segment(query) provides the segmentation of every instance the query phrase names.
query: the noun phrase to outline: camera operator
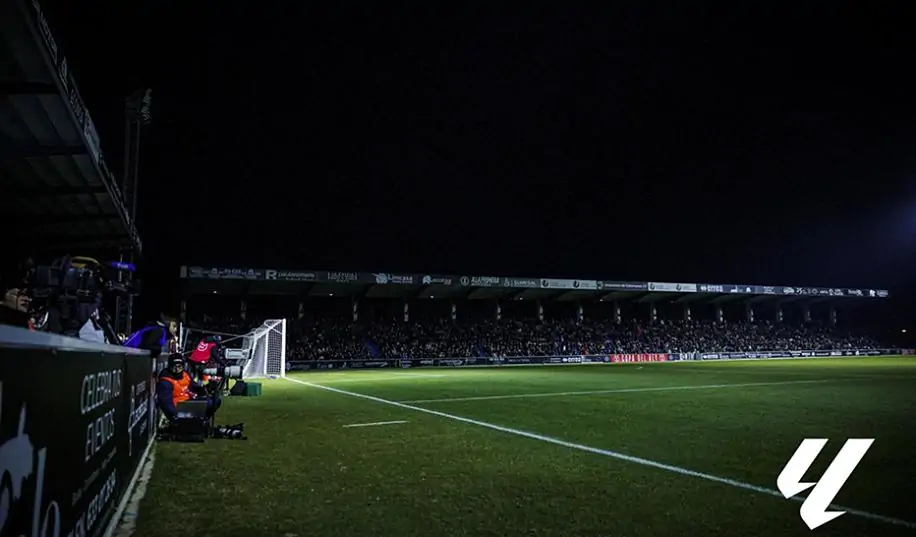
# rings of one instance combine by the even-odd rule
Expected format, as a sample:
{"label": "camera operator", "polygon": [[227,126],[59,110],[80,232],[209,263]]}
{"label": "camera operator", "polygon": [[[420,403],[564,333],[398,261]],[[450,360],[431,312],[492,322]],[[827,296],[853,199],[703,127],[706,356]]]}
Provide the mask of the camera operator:
{"label": "camera operator", "polygon": [[180,403],[191,400],[207,400],[207,418],[211,418],[222,404],[218,393],[210,394],[205,387],[194,381],[185,369],[185,363],[183,357],[179,354],[173,354],[169,358],[167,367],[160,372],[156,392],[158,406],[165,416],[171,421],[177,417],[177,407]]}

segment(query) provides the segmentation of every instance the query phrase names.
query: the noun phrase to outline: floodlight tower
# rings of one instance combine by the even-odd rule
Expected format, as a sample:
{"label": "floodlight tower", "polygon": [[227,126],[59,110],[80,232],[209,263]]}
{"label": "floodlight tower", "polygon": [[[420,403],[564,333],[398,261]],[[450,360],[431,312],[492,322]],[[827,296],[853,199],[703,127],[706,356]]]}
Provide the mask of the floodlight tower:
{"label": "floodlight tower", "polygon": [[[125,100],[125,139],[123,183],[121,187],[124,205],[133,222],[137,223],[138,189],[139,161],[141,134],[142,129],[151,123],[151,89],[136,91]],[[116,306],[115,331],[130,333],[133,314],[133,297],[129,296],[125,299],[118,297]],[[136,263],[136,253],[131,249],[121,251],[121,262]],[[119,281],[129,284],[133,277],[133,273],[125,273],[119,272]]]}

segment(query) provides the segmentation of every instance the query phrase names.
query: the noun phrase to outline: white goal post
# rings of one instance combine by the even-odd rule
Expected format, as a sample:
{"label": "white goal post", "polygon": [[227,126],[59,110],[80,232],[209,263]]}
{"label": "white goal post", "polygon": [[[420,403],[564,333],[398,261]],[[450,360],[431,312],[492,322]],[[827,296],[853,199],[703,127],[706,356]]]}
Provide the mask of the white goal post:
{"label": "white goal post", "polygon": [[243,371],[243,378],[253,378],[286,377],[286,331],[287,323],[285,319],[266,320],[261,326],[253,330],[243,338],[242,347],[243,355],[248,355],[249,359],[245,364]]}

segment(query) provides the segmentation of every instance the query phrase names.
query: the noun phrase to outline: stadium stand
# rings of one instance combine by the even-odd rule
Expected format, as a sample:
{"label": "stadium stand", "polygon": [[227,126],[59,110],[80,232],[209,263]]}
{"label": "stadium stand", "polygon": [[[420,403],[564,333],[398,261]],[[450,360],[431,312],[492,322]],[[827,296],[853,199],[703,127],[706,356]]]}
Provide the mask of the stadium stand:
{"label": "stadium stand", "polygon": [[[660,319],[652,325],[633,320],[619,324],[607,319],[561,320],[530,319],[518,319],[453,321],[446,319],[416,319],[406,323],[397,321],[351,322],[315,319],[294,321],[291,326],[287,360],[419,359],[465,357],[566,356],[593,354],[733,352],[773,350],[832,350],[889,348],[874,337],[814,322],[800,325],[778,324],[767,321],[753,323],[743,322],[717,324],[713,321],[685,321]],[[239,334],[259,325],[261,318],[257,317],[248,322],[235,318],[223,324],[209,322],[204,318],[189,320],[188,328]]]}
{"label": "stadium stand", "polygon": [[885,290],[804,288],[639,282],[601,282],[597,281],[344,273],[313,271],[283,272],[267,270],[183,267],[181,274],[190,297],[181,304],[183,319],[189,328],[242,334],[266,318],[288,318],[287,361],[292,369],[305,368],[307,363],[352,360],[373,361],[640,354],[693,355],[716,353],[756,353],[762,351],[866,351],[891,348],[891,344],[866,330],[860,332],[837,316],[836,303],[877,302],[889,295]]}

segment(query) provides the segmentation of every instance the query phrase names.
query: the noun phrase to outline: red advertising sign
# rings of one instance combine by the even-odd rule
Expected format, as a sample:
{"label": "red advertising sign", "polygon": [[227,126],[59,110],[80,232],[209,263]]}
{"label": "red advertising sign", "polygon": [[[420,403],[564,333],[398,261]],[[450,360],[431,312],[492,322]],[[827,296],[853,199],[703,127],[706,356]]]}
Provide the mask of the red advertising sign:
{"label": "red advertising sign", "polygon": [[643,353],[639,354],[615,354],[609,356],[609,361],[613,363],[631,363],[654,362],[662,362],[667,361],[668,355],[666,354],[650,353]]}

